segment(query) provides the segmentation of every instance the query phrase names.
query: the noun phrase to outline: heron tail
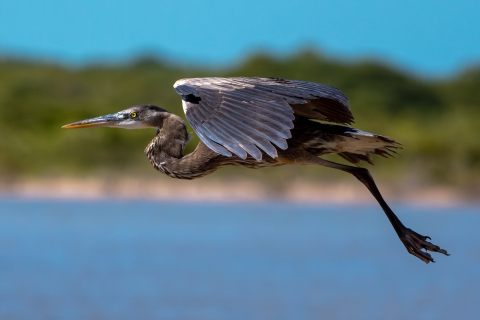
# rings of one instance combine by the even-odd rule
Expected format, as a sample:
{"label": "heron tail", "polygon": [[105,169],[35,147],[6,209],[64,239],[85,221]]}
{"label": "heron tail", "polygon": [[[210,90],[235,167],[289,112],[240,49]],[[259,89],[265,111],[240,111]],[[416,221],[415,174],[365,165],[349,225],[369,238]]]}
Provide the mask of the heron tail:
{"label": "heron tail", "polygon": [[361,166],[362,160],[370,164],[374,164],[371,154],[379,155],[386,158],[393,157],[397,153],[394,149],[402,149],[402,145],[389,137],[371,133],[349,127],[338,125],[326,124],[322,123],[320,129],[322,133],[321,139],[328,142],[321,145],[322,149],[328,148],[329,153],[336,153],[348,161],[357,166]]}

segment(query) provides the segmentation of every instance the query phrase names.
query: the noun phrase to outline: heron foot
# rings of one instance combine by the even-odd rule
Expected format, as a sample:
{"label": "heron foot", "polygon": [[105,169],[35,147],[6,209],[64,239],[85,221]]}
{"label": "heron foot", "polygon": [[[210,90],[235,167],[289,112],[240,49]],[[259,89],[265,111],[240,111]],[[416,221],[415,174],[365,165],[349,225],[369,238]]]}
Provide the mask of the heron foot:
{"label": "heron foot", "polygon": [[[412,230],[408,228],[404,228],[402,237],[400,235],[400,239],[410,254],[415,256],[423,261],[428,264],[430,262],[435,262],[431,255],[427,251],[438,252],[443,254],[449,256],[446,250],[442,249],[438,246],[426,240],[431,240],[431,237],[421,235]],[[421,250],[425,248],[425,251]]]}

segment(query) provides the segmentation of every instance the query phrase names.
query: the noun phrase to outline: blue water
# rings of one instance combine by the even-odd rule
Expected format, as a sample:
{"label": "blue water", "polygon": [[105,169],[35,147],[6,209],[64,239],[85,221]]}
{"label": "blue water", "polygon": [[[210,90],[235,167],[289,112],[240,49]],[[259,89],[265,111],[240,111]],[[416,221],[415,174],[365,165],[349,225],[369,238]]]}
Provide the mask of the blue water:
{"label": "blue water", "polygon": [[480,312],[480,209],[476,208],[425,209],[396,205],[394,209],[406,225],[419,232],[431,236],[434,242],[452,253],[450,257],[434,254],[437,263],[427,265],[407,253],[381,210],[375,206],[349,207],[302,206],[290,204],[218,204],[101,201],[97,202],[67,202],[4,200],[0,200],[0,319],[374,319],[479,319]]}

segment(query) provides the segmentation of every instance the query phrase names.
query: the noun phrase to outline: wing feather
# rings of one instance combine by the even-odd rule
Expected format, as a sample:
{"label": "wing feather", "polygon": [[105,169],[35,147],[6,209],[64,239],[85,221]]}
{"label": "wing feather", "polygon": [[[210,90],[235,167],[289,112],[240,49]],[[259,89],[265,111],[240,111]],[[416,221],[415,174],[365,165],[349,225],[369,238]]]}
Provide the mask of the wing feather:
{"label": "wing feather", "polygon": [[266,130],[272,129],[277,131],[281,135],[285,138],[290,138],[291,136],[290,131],[293,127],[293,123],[290,121],[283,121],[283,123],[274,119],[273,118],[258,112],[251,112],[247,118],[244,111],[248,109],[244,108],[240,108],[236,105],[234,101],[229,101],[226,99],[223,105],[224,109],[228,109],[231,113],[235,114],[237,118],[242,119],[246,121],[256,121],[259,126],[265,127]]}
{"label": "wing feather", "polygon": [[[240,123],[256,129],[264,133],[270,139],[275,139],[276,136],[286,139],[290,138],[291,136],[290,130],[286,129],[276,128],[270,123],[268,123],[267,118],[263,117],[259,114],[252,114],[248,117],[242,113],[237,110],[232,108],[228,110],[229,115],[230,114]],[[228,108],[228,104],[226,104],[226,108]]]}
{"label": "wing feather", "polygon": [[[227,125],[239,135],[248,140],[253,144],[257,146],[264,151],[271,157],[274,158],[278,156],[276,148],[271,144],[269,140],[262,137],[254,130],[249,131],[248,135],[241,130],[240,126],[237,125],[237,123],[232,123],[228,120],[226,120],[225,123]],[[254,158],[256,157],[252,153],[248,151]],[[261,154],[260,157],[261,159]]]}
{"label": "wing feather", "polygon": [[240,96],[233,92],[233,93],[223,98],[225,101],[232,100],[236,102],[236,105],[243,109],[249,110],[249,111],[257,113],[261,113],[265,115],[281,118],[281,121],[288,120],[294,120],[294,116],[291,111],[291,107],[284,102],[280,105],[277,106],[278,102],[273,102],[262,99],[250,99],[249,101],[245,100],[239,101],[235,99]]}
{"label": "wing feather", "polygon": [[251,138],[247,136],[242,132],[235,127],[230,125],[226,120],[221,122],[217,121],[215,125],[221,128],[237,141],[239,146],[243,149],[246,153],[242,153],[243,155],[243,159],[247,158],[247,153],[251,155],[255,158],[260,159],[262,156],[260,151],[255,145]]}
{"label": "wing feather", "polygon": [[204,127],[200,127],[196,129],[196,132],[200,139],[212,150],[222,155],[227,157],[231,157],[232,155],[227,149],[217,142],[213,140],[211,135],[207,135],[207,129],[203,128]]}
{"label": "wing feather", "polygon": [[214,138],[218,139],[218,143],[225,147],[226,149],[235,154],[241,158],[245,159],[247,156],[246,152],[241,147],[236,140],[227,133],[227,132],[217,125],[215,125],[215,120],[207,122],[202,126],[212,134]]}
{"label": "wing feather", "polygon": [[[272,142],[280,148],[283,149],[287,149],[287,145],[286,140],[280,137],[274,136],[269,136],[267,131],[261,130],[262,129],[255,126],[261,126],[263,125],[253,121],[248,121],[252,119],[243,118],[245,119],[235,117],[235,114],[226,112],[222,115],[222,120],[227,122],[231,124],[235,124],[235,127],[241,130],[250,136],[256,136],[262,139]],[[271,144],[269,145],[274,148]],[[240,115],[242,117],[244,116]]]}
{"label": "wing feather", "polygon": [[277,150],[274,145],[285,150],[288,146],[286,139],[291,137],[291,130],[294,126],[293,122],[296,117],[303,117],[346,124],[353,122],[353,117],[350,111],[347,97],[338,89],[322,84],[293,80],[289,80],[274,78],[238,78],[196,78],[179,80],[174,85],[176,92],[182,96],[185,115],[200,139],[212,150],[228,157],[233,153],[244,160],[249,154],[256,159],[261,161],[262,154],[260,149],[273,158],[277,156]]}

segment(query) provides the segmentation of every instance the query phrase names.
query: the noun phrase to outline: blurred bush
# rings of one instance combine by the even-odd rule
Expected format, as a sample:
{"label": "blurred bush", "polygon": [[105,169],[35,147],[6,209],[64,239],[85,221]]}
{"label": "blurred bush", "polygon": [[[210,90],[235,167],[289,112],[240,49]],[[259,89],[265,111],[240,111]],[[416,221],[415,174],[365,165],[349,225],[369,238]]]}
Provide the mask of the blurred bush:
{"label": "blurred bush", "polygon": [[[76,69],[45,63],[4,59],[0,61],[0,135],[0,173],[5,180],[20,177],[72,176],[120,174],[124,176],[144,176],[154,173],[142,151],[155,132],[151,130],[121,130],[117,129],[61,130],[61,125],[82,119],[115,112],[137,104],[149,103],[161,106],[183,117],[180,99],[172,88],[173,83],[179,78],[214,76],[269,76],[320,82],[339,88],[347,94],[356,120],[355,127],[392,137],[404,145],[400,159],[394,160],[377,159],[376,175],[395,183],[420,184],[444,184],[474,189],[480,187],[480,146],[477,135],[480,127],[480,68],[472,68],[448,79],[424,79],[375,61],[346,62],[329,59],[314,51],[306,50],[288,57],[279,58],[268,54],[256,54],[235,66],[223,69],[195,67],[182,67],[150,57],[144,57],[123,65],[91,65]],[[280,183],[289,181],[293,177],[300,179],[337,179],[344,176],[316,168],[294,167],[286,169],[250,170],[222,169],[212,178],[236,177],[267,178]],[[193,151],[196,139],[187,147],[187,152]]]}

